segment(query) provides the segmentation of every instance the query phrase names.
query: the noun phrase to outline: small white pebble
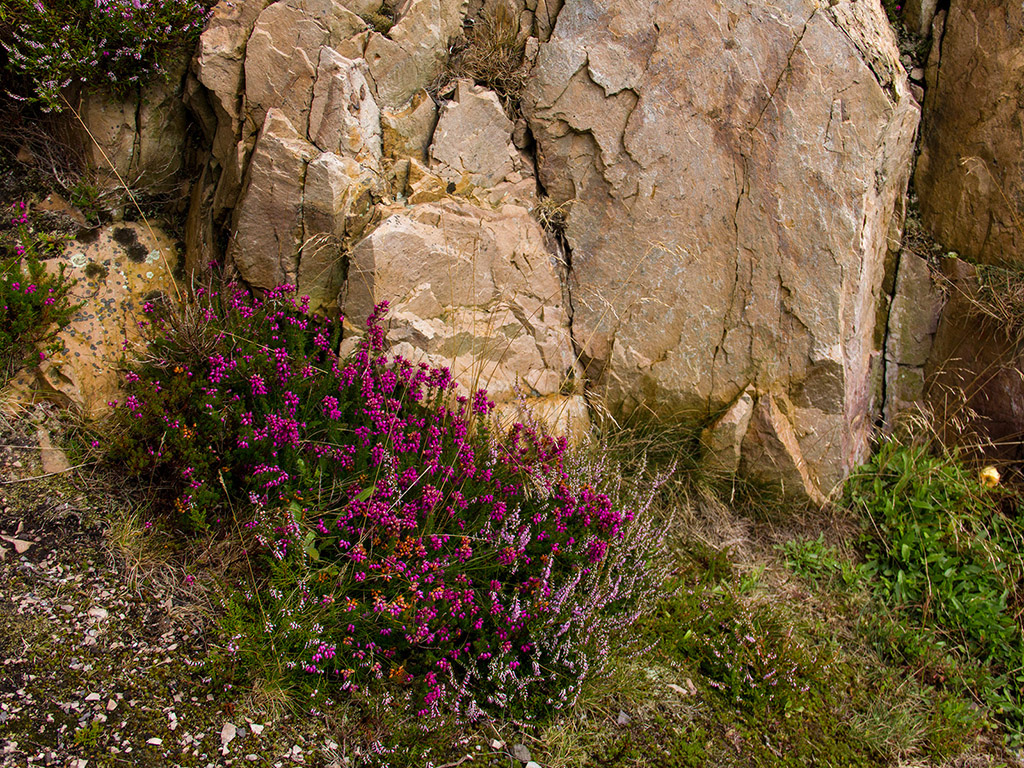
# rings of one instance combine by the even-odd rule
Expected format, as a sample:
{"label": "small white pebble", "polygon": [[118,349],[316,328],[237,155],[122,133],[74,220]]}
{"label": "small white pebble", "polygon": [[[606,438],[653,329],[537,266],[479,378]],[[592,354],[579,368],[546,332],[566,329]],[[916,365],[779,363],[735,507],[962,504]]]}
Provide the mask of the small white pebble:
{"label": "small white pebble", "polygon": [[117,706],[117,701],[114,699],[110,699],[106,706],[107,711],[113,711]]}
{"label": "small white pebble", "polygon": [[161,746],[163,743],[163,739],[155,737],[147,740],[147,744],[155,746]]}
{"label": "small white pebble", "polygon": [[101,697],[99,693],[90,693],[85,697],[85,701],[90,702],[99,701]]}

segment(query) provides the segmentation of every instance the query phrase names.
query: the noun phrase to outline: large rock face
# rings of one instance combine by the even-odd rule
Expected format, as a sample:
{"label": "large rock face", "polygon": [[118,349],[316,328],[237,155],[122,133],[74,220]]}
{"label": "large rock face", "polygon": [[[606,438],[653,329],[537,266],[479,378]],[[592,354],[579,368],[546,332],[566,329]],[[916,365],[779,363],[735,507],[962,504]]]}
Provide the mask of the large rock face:
{"label": "large rock face", "polygon": [[928,90],[922,147],[915,180],[924,222],[943,245],[971,258],[989,263],[1024,260],[1024,55],[1024,8],[1020,3],[995,0],[953,0],[947,13],[944,32],[933,44],[941,46],[938,68]]}
{"label": "large rock face", "polygon": [[958,444],[993,455],[1019,460],[1022,456],[1020,437],[1024,432],[1024,357],[1021,353],[1024,328],[1017,310],[1020,299],[1019,279],[1014,270],[973,265],[959,259],[947,258],[941,264],[948,299],[943,308],[925,369],[926,385],[925,401],[933,415],[933,422],[946,444]]}
{"label": "large rock face", "polygon": [[565,232],[572,252],[571,286],[575,339],[582,352],[588,378],[614,410],[652,407],[663,414],[699,420],[724,410],[751,386],[760,397],[746,437],[749,470],[770,472],[778,444],[793,452],[785,469],[811,497],[830,490],[850,465],[864,456],[872,417],[877,354],[873,333],[888,236],[897,234],[918,116],[888,23],[878,3],[842,1],[825,6],[812,0],[643,1],[626,6],[606,0],[567,0],[549,42],[542,45],[526,98],[526,110],[539,147],[540,180],[556,201],[575,199]]}

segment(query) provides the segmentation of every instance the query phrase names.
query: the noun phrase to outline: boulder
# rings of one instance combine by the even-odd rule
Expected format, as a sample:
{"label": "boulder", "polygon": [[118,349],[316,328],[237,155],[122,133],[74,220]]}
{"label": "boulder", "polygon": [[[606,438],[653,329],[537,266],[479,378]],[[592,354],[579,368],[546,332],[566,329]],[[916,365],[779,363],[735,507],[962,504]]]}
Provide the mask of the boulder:
{"label": "boulder", "polygon": [[980,262],[1024,261],[1024,133],[1021,129],[1021,115],[1024,108],[1024,7],[1019,3],[984,0],[958,0],[949,6],[942,35],[932,45],[940,47],[937,72],[929,80],[921,149],[915,179],[923,222],[944,246]]}
{"label": "boulder", "polygon": [[573,356],[557,263],[543,231],[525,208],[508,204],[496,210],[452,200],[415,205],[391,215],[352,249],[342,313],[353,326],[361,328],[375,303],[387,299],[391,304],[389,337],[394,350],[413,360],[426,359],[433,364],[449,366],[457,380],[471,391],[483,386],[498,401],[515,399],[517,389],[524,397],[560,394],[572,374]]}
{"label": "boulder", "polygon": [[460,80],[457,84],[453,100],[446,104],[440,115],[430,150],[431,163],[445,179],[456,183],[466,177],[474,186],[493,187],[515,171],[518,152],[512,142],[513,124],[505,114],[497,96],[494,92],[473,84],[471,80]]}
{"label": "boulder", "polygon": [[449,42],[462,32],[466,0],[405,0],[398,3],[395,9],[397,21],[387,37],[377,32],[370,34],[364,53],[374,83],[377,102],[383,109],[394,111],[403,108],[417,92],[429,86],[438,75],[446,60]]}
{"label": "boulder", "polygon": [[642,1],[627,7],[605,0],[567,0],[549,41],[541,46],[523,104],[537,146],[540,181],[556,203],[575,199],[564,231],[571,253],[573,330],[590,386],[614,412],[648,407],[664,417],[700,423],[725,410],[750,386],[763,393],[751,423],[751,466],[765,466],[763,457],[796,448],[787,487],[808,486],[820,500],[867,454],[869,433],[879,406],[873,385],[880,363],[874,332],[889,237],[899,226],[918,116],[891,28],[879,4],[841,0],[837,2],[729,0],[709,6],[699,0]]}
{"label": "boulder", "polygon": [[888,318],[885,348],[885,387],[884,422],[891,425],[897,414],[921,402],[924,394],[924,369],[930,355],[944,301],[941,286],[937,284],[925,259],[909,251],[903,251],[900,255],[893,296]]}
{"label": "boulder", "polygon": [[193,64],[193,74],[203,88],[191,88],[188,102],[194,113],[199,115],[210,150],[220,169],[219,209],[234,205],[244,171],[244,163],[237,153],[237,145],[242,131],[245,84],[244,65],[247,45],[257,18],[273,0],[221,0],[214,7],[209,21],[200,38],[199,48]]}
{"label": "boulder", "polygon": [[398,110],[384,110],[381,114],[381,126],[383,151],[386,156],[394,160],[407,157],[422,162],[427,162],[429,149],[437,121],[437,108],[432,98],[424,89],[414,95],[408,104]]}
{"label": "boulder", "polygon": [[373,215],[375,199],[380,196],[380,182],[376,175],[349,157],[324,152],[307,165],[302,194],[302,241],[297,274],[297,283],[301,294],[310,296],[310,306],[314,309],[321,307],[335,308],[345,278],[344,257],[349,242],[360,235]]}
{"label": "boulder", "polygon": [[[337,54],[357,58],[362,52],[362,47],[351,39],[366,29],[366,23],[336,0],[281,0],[268,6],[260,13],[248,42],[245,57],[245,104],[251,132],[261,126],[269,108],[277,109],[305,134],[309,121],[315,83],[319,83],[320,67],[329,76],[338,72]],[[321,84],[321,94],[329,92],[330,85]],[[324,48],[333,48],[335,56],[325,55]]]}
{"label": "boulder", "polygon": [[370,167],[379,168],[382,153],[380,112],[372,97],[366,77],[365,61],[346,59],[331,48],[323,47],[320,52],[320,60],[312,94],[308,126],[308,139],[321,150],[346,155]]}
{"label": "boulder", "polygon": [[291,121],[281,111],[272,108],[268,111],[248,168],[245,186],[233,219],[233,236],[227,250],[227,259],[250,287],[267,290],[282,284],[296,285],[298,277],[298,255],[304,240],[302,215],[304,186],[307,164],[318,154],[315,147],[299,135]]}
{"label": "boulder", "polygon": [[246,181],[232,226],[234,234],[226,252],[229,263],[246,283],[254,288],[267,290],[285,283],[298,286],[298,293],[311,296],[311,308],[336,307],[338,293],[344,278],[343,256],[348,239],[359,235],[369,222],[382,187],[378,174],[350,157],[322,151],[302,137],[281,110],[269,110],[253,152]]}
{"label": "boulder", "polygon": [[125,350],[141,340],[139,322],[145,320],[141,310],[146,301],[176,303],[183,294],[172,278],[178,256],[174,240],[158,227],[126,222],[102,228],[91,242],[71,242],[61,258],[47,262],[48,269],[56,269],[57,263],[64,263],[68,276],[79,281],[74,294],[85,301],[59,336],[64,349],[50,356],[35,369],[23,371],[11,382],[8,393],[21,403],[43,398],[74,409],[85,419],[98,419],[111,412],[107,402],[120,398],[120,373]]}
{"label": "boulder", "polygon": [[136,192],[163,193],[174,187],[183,165],[187,123],[183,84],[188,65],[188,57],[179,55],[166,63],[166,78],[158,78],[140,90],[135,98],[117,98],[98,90],[86,90],[80,95],[76,110],[81,120],[68,114],[65,120],[70,133],[82,149],[87,166],[99,172],[100,186],[126,186]]}

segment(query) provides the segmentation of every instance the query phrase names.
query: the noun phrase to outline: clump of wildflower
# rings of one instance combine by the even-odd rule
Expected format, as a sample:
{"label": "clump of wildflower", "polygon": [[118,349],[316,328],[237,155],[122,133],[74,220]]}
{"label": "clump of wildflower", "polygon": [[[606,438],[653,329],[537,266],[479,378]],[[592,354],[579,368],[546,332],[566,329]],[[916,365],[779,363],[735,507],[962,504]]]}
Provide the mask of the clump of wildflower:
{"label": "clump of wildflower", "polygon": [[173,48],[193,44],[208,17],[208,5],[201,0],[93,0],[89,2],[59,2],[55,0],[9,0],[11,18],[18,22],[8,27],[0,42],[7,53],[8,67],[16,74],[28,80],[30,90],[14,97],[40,102],[46,110],[61,109],[63,89],[81,83],[98,85],[116,92],[131,89],[164,72],[163,61]]}
{"label": "clump of wildflower", "polygon": [[613,643],[653,601],[663,582],[660,539],[649,514],[652,490],[625,485],[611,467],[590,460],[528,421],[500,434],[489,419],[493,406],[484,392],[461,395],[447,369],[409,363],[385,349],[383,320],[387,305],[377,307],[352,358],[335,357],[340,323],[313,316],[284,287],[259,300],[237,289],[211,299],[203,315],[205,343],[198,346],[193,335],[175,332],[174,321],[152,313],[154,362],[134,369],[120,413],[125,435],[114,456],[140,474],[167,478],[167,497],[175,499],[178,523],[205,525],[228,508],[267,563],[264,575],[241,590],[236,613],[250,616],[231,656],[244,657],[246,647],[267,647],[267,633],[286,667],[300,675],[325,678],[333,689],[353,690],[384,679],[408,692],[420,716],[436,716],[445,711],[470,719],[483,710],[509,707],[560,708],[572,705],[585,678],[602,669]]}

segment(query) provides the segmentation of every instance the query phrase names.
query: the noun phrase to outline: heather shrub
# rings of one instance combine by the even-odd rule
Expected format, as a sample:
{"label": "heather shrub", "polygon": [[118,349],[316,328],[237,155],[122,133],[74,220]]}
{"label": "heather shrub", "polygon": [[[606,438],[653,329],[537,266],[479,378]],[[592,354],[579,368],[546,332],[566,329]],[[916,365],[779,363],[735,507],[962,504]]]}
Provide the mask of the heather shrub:
{"label": "heather shrub", "polygon": [[43,262],[59,253],[63,246],[62,239],[33,228],[25,202],[19,202],[12,205],[7,228],[0,228],[0,384],[5,383],[17,368],[26,363],[39,362],[54,345],[57,333],[78,307],[70,301],[69,292],[75,283],[66,277],[62,264],[55,273],[48,272]]}
{"label": "heather shrub", "polygon": [[202,0],[7,0],[0,11],[0,41],[7,53],[9,70],[27,80],[29,90],[15,96],[40,102],[46,110],[60,109],[62,90],[75,84],[98,85],[115,92],[126,91],[163,72],[163,57],[174,48],[195,43],[208,15]]}
{"label": "heather shrub", "polygon": [[229,607],[224,674],[256,669],[270,662],[308,681],[325,696],[385,681],[422,716],[450,713],[467,720],[488,709],[511,709],[522,716],[573,705],[584,679],[603,668],[613,642],[629,643],[624,630],[652,603],[664,577],[660,540],[649,511],[653,487],[623,481],[614,468],[545,434],[527,419],[503,433],[494,425],[487,393],[460,394],[446,369],[410,363],[385,351],[382,306],[368,320],[366,334],[349,360],[334,356],[340,323],[312,316],[282,288],[259,301],[239,290],[212,297],[191,318],[161,314],[159,307],[146,307],[153,337],[146,360],[131,367],[126,400],[117,407],[120,435],[110,457],[145,478],[163,478],[167,513],[179,525],[237,536],[260,558]]}
{"label": "heather shrub", "polygon": [[691,663],[713,689],[732,705],[760,716],[778,716],[801,704],[814,681],[826,676],[827,664],[795,630],[793,619],[770,605],[746,605],[732,588],[722,584],[711,587],[703,579],[682,589],[675,600],[663,607],[659,633],[669,637],[668,650]]}

